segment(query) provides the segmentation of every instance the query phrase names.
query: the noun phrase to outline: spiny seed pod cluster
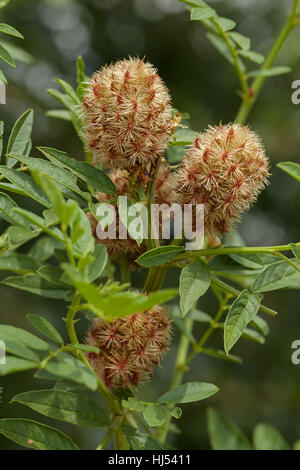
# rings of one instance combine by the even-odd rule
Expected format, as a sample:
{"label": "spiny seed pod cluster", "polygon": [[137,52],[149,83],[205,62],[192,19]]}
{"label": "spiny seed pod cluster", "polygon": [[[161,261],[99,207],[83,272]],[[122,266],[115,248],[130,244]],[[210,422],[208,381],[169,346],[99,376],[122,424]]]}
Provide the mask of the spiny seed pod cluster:
{"label": "spiny seed pod cluster", "polygon": [[[118,229],[120,221],[117,205],[114,201],[115,197],[111,195],[97,192],[96,197],[99,202],[103,202],[112,203],[115,208],[116,216],[116,239],[112,239],[108,238],[103,240],[98,239],[96,231],[97,227],[97,222],[94,216],[90,213],[87,214],[90,220],[94,237],[97,243],[103,243],[107,248],[109,256],[113,259],[118,258],[121,253],[125,253],[128,257],[131,267],[136,267],[134,260],[144,252],[146,251],[146,245],[144,241],[140,246],[128,233],[127,239],[123,239],[119,238],[119,233]],[[157,173],[156,185],[154,197],[155,204],[167,204],[171,205],[175,200],[174,189],[175,181],[174,176],[169,170],[165,164],[161,164]],[[118,196],[123,196],[132,197],[131,191],[136,188],[130,188],[131,174],[125,170],[114,170],[108,174],[115,185]],[[135,186],[140,183],[145,190],[150,177],[145,176],[137,179]]]}
{"label": "spiny seed pod cluster", "polygon": [[243,127],[237,124],[230,124],[211,127],[204,133],[198,136],[182,162],[181,167],[176,174],[177,184],[178,201],[182,204],[204,204],[204,220],[205,234],[211,236],[222,235],[229,230],[242,213],[248,210],[266,184],[268,175],[268,162],[264,149],[258,136],[247,127]]}
{"label": "spiny seed pod cluster", "polygon": [[91,365],[106,386],[114,388],[118,387],[137,386],[148,379],[152,376],[154,367],[159,364],[168,348],[171,336],[171,332],[170,323],[166,311],[163,307],[155,306],[150,310],[119,319],[112,322],[108,322],[104,321],[99,318],[95,318],[88,334],[87,344],[98,347],[100,351],[99,354],[92,353],[88,353],[88,359]]}
{"label": "spiny seed pod cluster", "polygon": [[172,110],[170,96],[168,90],[152,65],[136,58],[129,58],[104,67],[94,75],[88,87],[83,102],[84,107],[85,137],[89,148],[92,152],[96,161],[106,167],[129,169],[137,164],[145,166],[150,162],[154,162],[167,148],[168,140],[176,125],[176,119],[172,119]]}

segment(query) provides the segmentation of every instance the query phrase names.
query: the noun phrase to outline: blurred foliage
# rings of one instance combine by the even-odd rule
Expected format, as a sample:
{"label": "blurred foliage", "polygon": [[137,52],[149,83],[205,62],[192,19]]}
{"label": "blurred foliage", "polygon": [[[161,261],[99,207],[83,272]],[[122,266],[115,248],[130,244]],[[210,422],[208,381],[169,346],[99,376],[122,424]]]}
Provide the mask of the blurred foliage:
{"label": "blurred foliage", "polygon": [[[63,149],[75,158],[83,159],[81,146],[69,123],[45,117],[45,111],[57,105],[46,92],[47,88],[54,87],[53,79],[58,76],[75,84],[75,62],[78,55],[84,56],[89,75],[106,63],[130,55],[143,57],[155,64],[170,89],[176,108],[189,112],[193,129],[202,130],[209,124],[234,120],[240,100],[236,92],[239,84],[231,67],[215,50],[205,37],[203,28],[197,23],[191,23],[183,5],[174,0],[48,0],[12,0],[3,13],[3,21],[16,27],[25,37],[21,46],[33,56],[26,63],[17,61],[17,68],[2,67],[9,84],[7,91],[7,105],[0,108],[0,118],[6,122],[5,137],[17,117],[29,107],[33,107],[36,115],[32,144]],[[272,328],[266,344],[262,347],[245,341],[240,343],[235,352],[245,358],[242,366],[217,361],[203,356],[193,362],[185,380],[203,380],[217,384],[221,390],[209,403],[221,410],[249,435],[256,422],[267,422],[274,425],[292,443],[299,437],[300,406],[298,396],[300,368],[291,364],[291,343],[300,335],[299,293],[295,291],[281,291],[266,295],[268,305],[279,311],[279,317],[267,321]],[[293,73],[270,79],[250,117],[250,125],[260,133],[272,162],[271,184],[261,197],[253,210],[244,217],[241,232],[249,245],[268,245],[286,243],[299,240],[300,185],[274,166],[279,161],[300,161],[298,151],[300,144],[299,121],[300,109],[291,102],[291,82],[300,78],[299,30],[295,30],[283,48],[278,62],[292,67]],[[234,19],[238,25],[237,30],[252,38],[253,49],[265,53],[278,33],[291,2],[276,0],[231,0],[230,2],[210,0],[219,13]],[[42,314],[52,319],[58,329],[62,331],[64,308],[59,301],[50,301],[1,286],[1,323],[10,323],[20,327],[25,326],[25,314]],[[181,425],[184,431],[184,438],[173,434],[174,445],[180,442],[180,448],[209,448],[205,416],[205,404],[186,405]],[[7,405],[13,395],[31,387],[31,373],[24,373],[0,380],[4,388],[0,413],[1,417],[16,416],[36,418],[36,413],[16,404],[7,409]],[[176,348],[175,340],[164,364],[164,369],[158,369],[152,382],[144,387],[145,399],[160,395],[169,384]],[[93,430],[85,430],[62,423],[62,428],[83,448],[92,448],[100,440]],[[200,308],[209,313],[215,306],[213,297],[209,295],[201,301]],[[37,387],[46,389],[48,384],[43,381]],[[13,44],[18,45],[18,40],[9,40]],[[53,424],[48,418],[46,424]]]}

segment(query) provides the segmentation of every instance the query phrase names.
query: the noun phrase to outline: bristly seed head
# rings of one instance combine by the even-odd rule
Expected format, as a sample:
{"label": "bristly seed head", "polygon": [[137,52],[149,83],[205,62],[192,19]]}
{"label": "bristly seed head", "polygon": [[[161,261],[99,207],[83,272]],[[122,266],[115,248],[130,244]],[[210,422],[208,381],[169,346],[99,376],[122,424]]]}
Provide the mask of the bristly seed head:
{"label": "bristly seed head", "polygon": [[129,58],[104,67],[93,76],[83,100],[85,128],[85,137],[88,147],[92,152],[96,161],[101,163],[106,167],[125,169],[137,164],[145,165],[161,156],[167,147],[169,137],[178,123],[178,118],[172,118],[171,100],[168,90],[152,65],[136,58]]}
{"label": "bristly seed head", "polygon": [[192,147],[186,155],[176,176],[177,182],[177,192],[178,202],[182,204],[204,204],[204,226],[206,235],[214,237],[223,234],[228,231],[243,212],[247,211],[267,183],[269,163],[258,135],[246,127],[234,124],[215,126],[210,126],[208,130],[196,138]]}
{"label": "bristly seed head", "polygon": [[89,362],[98,375],[104,382],[106,386],[114,388],[118,387],[137,386],[142,382],[146,381],[152,376],[154,367],[160,363],[168,348],[171,337],[171,331],[170,322],[166,311],[163,307],[155,306],[151,310],[118,319],[110,323],[104,321],[99,318],[95,318],[88,334],[87,341],[88,344],[99,348],[99,354],[91,353],[87,355]]}

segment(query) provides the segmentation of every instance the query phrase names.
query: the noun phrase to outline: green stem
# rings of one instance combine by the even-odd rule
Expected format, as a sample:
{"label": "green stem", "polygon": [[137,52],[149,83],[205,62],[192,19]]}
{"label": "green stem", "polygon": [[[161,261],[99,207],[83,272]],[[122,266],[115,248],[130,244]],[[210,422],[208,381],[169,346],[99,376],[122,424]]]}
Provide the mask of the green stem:
{"label": "green stem", "polygon": [[277,255],[278,256],[292,266],[296,271],[300,272],[300,267],[290,259],[281,253],[276,253]]}
{"label": "green stem", "polygon": [[[181,384],[185,373],[188,369],[188,365],[192,360],[201,350],[215,330],[217,322],[220,320],[226,308],[226,305],[231,295],[227,295],[224,297],[222,297],[219,309],[214,319],[211,323],[209,327],[205,332],[201,338],[198,344],[195,346],[193,351],[187,356],[189,345],[189,340],[186,336],[182,335],[179,345],[175,368],[175,372],[171,384],[170,389],[177,387]],[[172,418],[170,414],[158,435],[161,442],[165,442],[167,437],[170,424]],[[186,327],[189,332],[192,332],[193,326],[193,319],[186,319],[185,322]]]}
{"label": "green stem", "polygon": [[[79,358],[95,375],[97,379],[98,385],[98,389],[101,393],[108,403],[113,413],[119,415],[121,412],[119,404],[117,400],[105,386],[98,376],[95,373],[89,362],[84,354],[79,351],[77,354]],[[68,334],[71,344],[78,344],[79,342],[76,333],[74,323],[75,323],[74,318],[76,314],[79,310],[79,305],[81,301],[81,295],[78,293],[76,293],[70,306],[65,320],[67,330]]]}
{"label": "green stem", "polygon": [[160,289],[163,284],[164,281],[168,270],[168,267],[160,267],[158,268],[151,268],[149,269],[147,277],[144,288],[144,292],[148,293],[156,291]]}
{"label": "green stem", "polygon": [[188,365],[192,360],[201,350],[207,342],[215,330],[217,326],[217,324],[221,318],[223,314],[226,309],[226,307],[228,300],[232,296],[227,294],[222,300],[218,311],[214,318],[209,327],[205,332],[200,340],[188,357],[186,361],[186,365]]}
{"label": "green stem", "polygon": [[[265,62],[261,68],[262,71],[270,69],[275,61],[285,41],[292,30],[298,23],[296,20],[297,8],[299,0],[294,0],[292,10],[278,37],[269,54]],[[245,123],[250,113],[253,106],[257,99],[263,85],[267,77],[262,76],[258,76],[254,81],[251,87],[251,95],[248,95],[241,105],[236,117],[235,121],[241,124]]]}
{"label": "green stem", "polygon": [[74,318],[78,310],[79,305],[81,301],[81,295],[78,293],[76,293],[70,306],[65,320],[67,331],[70,341],[73,344],[77,344],[79,343],[77,337],[74,325]]}
{"label": "green stem", "polygon": [[128,259],[126,255],[127,254],[122,253],[120,256],[120,260],[121,276],[122,283],[130,283],[131,281],[130,269],[129,268]]}
{"label": "green stem", "polygon": [[152,238],[152,233],[153,229],[152,224],[152,219],[151,215],[152,203],[154,202],[155,196],[156,182],[160,163],[160,159],[158,157],[154,170],[150,171],[150,181],[147,188],[147,199],[148,221],[148,234],[147,245],[148,249],[150,249],[161,246],[160,245],[159,240],[160,239]]}
{"label": "green stem", "polygon": [[118,426],[115,430],[115,449],[118,450],[130,450],[130,446],[121,428],[119,427]]}
{"label": "green stem", "polygon": [[112,269],[112,264],[109,258],[108,257],[106,268],[107,276],[109,280],[114,281],[114,277]]}
{"label": "green stem", "polygon": [[[192,251],[187,252],[177,256],[176,261],[203,256],[214,256],[232,254],[252,254],[261,253],[276,254],[276,252],[287,251],[291,251],[292,249],[290,245],[278,245],[280,246],[256,247],[231,247],[204,249]],[[300,247],[300,242],[295,244]]]}
{"label": "green stem", "polygon": [[248,85],[247,78],[240,64],[239,58],[236,50],[230,42],[228,33],[223,30],[220,26],[214,19],[215,18],[211,18],[212,23],[214,23],[217,28],[219,32],[220,37],[223,39],[233,59],[234,63],[240,83],[241,87],[243,91],[246,96],[248,95]]}
{"label": "green stem", "polygon": [[97,450],[104,450],[109,442],[113,435],[113,431],[111,430],[107,432],[103,439],[99,444],[96,449]]}
{"label": "green stem", "polygon": [[[177,355],[174,374],[170,386],[170,390],[180,385],[183,379],[185,371],[187,370],[186,361],[189,345],[189,339],[185,335],[181,335]],[[166,440],[168,433],[172,417],[169,413],[164,424],[158,432],[158,438],[162,444]],[[191,332],[193,328],[193,320],[189,318],[185,320],[186,329]]]}
{"label": "green stem", "polygon": [[[238,290],[227,284],[216,277],[213,276],[211,280],[211,284],[214,285],[222,290],[223,292],[231,294],[237,297],[242,293]],[[269,308],[262,305],[260,305],[260,310],[261,310],[270,315],[274,317],[277,316],[277,312]]]}

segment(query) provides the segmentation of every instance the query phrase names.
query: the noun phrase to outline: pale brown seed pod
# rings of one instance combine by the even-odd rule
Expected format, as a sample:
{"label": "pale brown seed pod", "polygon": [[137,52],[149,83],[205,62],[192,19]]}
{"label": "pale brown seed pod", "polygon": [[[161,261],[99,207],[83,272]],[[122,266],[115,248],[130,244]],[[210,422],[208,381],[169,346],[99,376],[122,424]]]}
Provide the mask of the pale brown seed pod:
{"label": "pale brown seed pod", "polygon": [[106,386],[114,388],[117,387],[137,386],[141,383],[146,381],[152,376],[154,367],[160,363],[166,352],[171,338],[171,325],[165,308],[158,306],[154,306],[151,310],[118,319],[112,322],[108,322],[104,321],[99,318],[94,319],[87,337],[87,344],[98,347],[100,351],[99,354],[92,353],[88,353],[87,357],[91,365],[98,375],[104,382]]}
{"label": "pale brown seed pod", "polygon": [[180,204],[204,204],[204,227],[206,235],[214,237],[225,234],[240,217],[242,213],[248,210],[267,183],[269,163],[259,136],[248,128],[234,123],[215,127],[210,126],[208,130],[196,138],[192,146],[183,160],[181,166],[176,175],[177,185],[177,199]]}
{"label": "pale brown seed pod", "polygon": [[168,90],[152,65],[136,58],[129,58],[104,67],[93,76],[83,100],[85,129],[85,138],[89,150],[93,153],[95,161],[107,167],[127,169],[137,164],[145,166],[150,162],[154,162],[166,150],[169,138],[177,124],[179,118],[172,118],[171,100]]}

